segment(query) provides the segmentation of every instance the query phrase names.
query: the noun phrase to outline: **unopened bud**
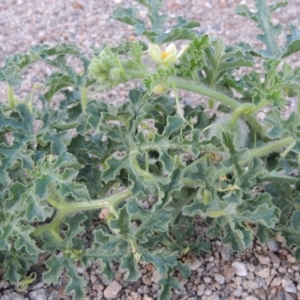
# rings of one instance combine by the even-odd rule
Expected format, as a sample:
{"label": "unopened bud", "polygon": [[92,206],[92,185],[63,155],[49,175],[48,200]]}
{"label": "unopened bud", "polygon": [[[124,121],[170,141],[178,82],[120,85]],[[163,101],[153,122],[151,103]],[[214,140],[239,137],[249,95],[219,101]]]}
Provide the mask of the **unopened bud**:
{"label": "unopened bud", "polygon": [[166,94],[168,91],[168,87],[166,85],[162,84],[157,84],[153,89],[152,91],[157,94],[161,95],[162,94]]}

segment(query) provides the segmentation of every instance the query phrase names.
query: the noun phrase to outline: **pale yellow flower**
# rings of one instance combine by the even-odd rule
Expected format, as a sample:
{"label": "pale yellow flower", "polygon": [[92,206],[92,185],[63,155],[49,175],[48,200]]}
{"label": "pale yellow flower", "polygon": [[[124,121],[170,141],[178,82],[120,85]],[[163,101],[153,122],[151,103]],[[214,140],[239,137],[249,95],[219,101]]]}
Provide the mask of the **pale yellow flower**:
{"label": "pale yellow flower", "polygon": [[157,45],[149,43],[149,52],[152,58],[155,62],[164,66],[167,67],[172,64],[175,64],[177,60],[181,57],[188,47],[188,45],[184,45],[181,50],[177,54],[177,49],[174,43],[172,43],[166,47],[165,51],[164,51]]}

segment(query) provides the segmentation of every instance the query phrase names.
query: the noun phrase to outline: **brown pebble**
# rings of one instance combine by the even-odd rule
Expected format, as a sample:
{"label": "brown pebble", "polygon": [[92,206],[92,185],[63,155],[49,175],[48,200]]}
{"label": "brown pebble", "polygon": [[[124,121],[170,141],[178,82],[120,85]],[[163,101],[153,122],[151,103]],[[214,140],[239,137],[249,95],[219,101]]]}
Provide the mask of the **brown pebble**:
{"label": "brown pebble", "polygon": [[77,9],[82,9],[83,11],[84,7],[81,3],[77,2],[74,2],[73,5],[74,8]]}
{"label": "brown pebble", "polygon": [[149,264],[146,264],[145,267],[147,270],[152,272],[153,270],[153,266],[150,262]]}
{"label": "brown pebble", "polygon": [[235,274],[235,270],[234,268],[227,265],[225,265],[224,268],[223,275],[225,278],[226,283],[229,283],[231,281]]}
{"label": "brown pebble", "polygon": [[262,288],[255,290],[254,292],[257,297],[261,300],[267,300],[266,293]]}
{"label": "brown pebble", "polygon": [[133,35],[131,35],[127,37],[127,40],[131,41],[135,41],[136,37]]}

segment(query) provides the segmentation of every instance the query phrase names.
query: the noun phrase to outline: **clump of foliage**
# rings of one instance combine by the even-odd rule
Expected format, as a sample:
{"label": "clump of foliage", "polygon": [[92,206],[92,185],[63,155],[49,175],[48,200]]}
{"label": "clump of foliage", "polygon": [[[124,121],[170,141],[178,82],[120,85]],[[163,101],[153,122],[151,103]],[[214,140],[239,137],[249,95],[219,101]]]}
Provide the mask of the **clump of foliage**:
{"label": "clump of foliage", "polygon": [[[171,288],[179,288],[173,270],[180,272],[186,279],[190,274],[189,268],[180,258],[190,252],[200,256],[202,251],[210,251],[204,236],[195,234],[194,224],[200,214],[208,226],[206,234],[211,239],[219,237],[235,251],[240,251],[250,246],[255,238],[262,244],[280,234],[287,245],[300,260],[300,70],[286,63],[285,58],[300,50],[300,32],[291,24],[284,46],[277,43],[284,26],[271,24],[271,15],[277,8],[285,6],[285,1],[267,7],[265,0],[256,0],[257,11],[253,13],[244,5],[238,7],[236,11],[256,22],[262,33],[256,37],[265,45],[259,50],[241,42],[239,46],[225,45],[223,41],[196,33],[199,23],[178,17],[176,25],[165,33],[162,28],[167,16],[160,13],[162,0],[136,0],[148,9],[151,26],[147,27],[146,22],[137,18],[136,11],[131,8],[117,8],[114,13],[114,19],[133,25],[138,35],[146,37],[150,42],[126,42],[113,49],[107,44],[90,60],[82,54],[76,46],[61,44],[51,48],[45,45],[35,46],[25,54],[9,57],[0,71],[0,80],[8,84],[8,105],[0,105],[0,266],[5,272],[6,279],[24,288],[37,277],[30,271],[42,254],[47,254],[42,280],[49,284],[57,282],[64,268],[70,280],[64,292],[73,294],[74,299],[83,299],[85,282],[77,271],[76,264],[86,264],[91,260],[100,262],[103,274],[110,280],[116,275],[111,262],[118,262],[126,280],[135,281],[141,276],[138,263],[151,263],[162,273],[160,299],[171,299]],[[32,94],[17,103],[13,88],[21,84],[21,71],[30,64],[40,60],[58,70],[46,78],[44,85],[46,91],[39,94],[40,105],[32,105]],[[132,80],[140,80],[140,86],[130,91],[127,102],[118,106],[89,98],[90,87],[95,86],[101,91]],[[187,90],[207,97],[207,102],[192,108],[189,104],[181,108],[177,90]],[[281,117],[288,97],[297,98],[297,109],[286,118]],[[84,71],[79,75],[65,60],[71,54],[81,60]],[[56,93],[63,97],[58,108],[52,109],[51,102]],[[255,56],[262,60],[263,72],[255,72]],[[257,113],[265,107],[270,108],[262,121],[258,121]],[[233,72],[242,67],[247,67],[244,75],[237,79]],[[173,42],[177,40],[185,40],[185,44],[179,52]],[[211,117],[207,114],[212,108],[222,115]],[[43,125],[35,132],[34,125],[37,120]],[[92,232],[92,236],[87,242],[87,232]]]}

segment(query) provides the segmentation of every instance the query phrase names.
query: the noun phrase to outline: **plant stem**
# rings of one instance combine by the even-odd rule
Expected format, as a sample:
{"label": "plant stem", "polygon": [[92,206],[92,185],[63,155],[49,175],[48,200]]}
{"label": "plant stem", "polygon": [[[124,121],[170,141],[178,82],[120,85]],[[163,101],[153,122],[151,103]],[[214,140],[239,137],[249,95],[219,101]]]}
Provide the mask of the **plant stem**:
{"label": "plant stem", "polygon": [[228,106],[234,109],[240,106],[239,102],[223,94],[206,87],[202,85],[196,85],[192,83],[187,82],[176,79],[174,79],[174,82],[177,88],[178,88],[194,92],[204,95],[219,101]]}
{"label": "plant stem", "polygon": [[[223,94],[206,87],[205,86],[182,81],[177,79],[174,79],[174,84],[175,82],[176,87],[186,90],[194,92],[207,96],[220,102],[234,109],[238,108],[241,104],[237,101]],[[264,132],[263,128],[259,123],[253,116],[248,115],[243,118],[250,124],[251,128],[255,131],[263,138],[265,138]]]}
{"label": "plant stem", "polygon": [[260,180],[265,181],[277,181],[281,183],[284,181],[289,182],[287,183],[293,184],[297,183],[299,180],[299,178],[285,175],[277,173],[271,173],[260,177]]}
{"label": "plant stem", "polygon": [[87,101],[88,103],[87,96],[87,88],[85,87],[80,87],[81,96],[81,100],[82,112],[85,113],[86,111]]}
{"label": "plant stem", "polygon": [[148,171],[142,169],[139,164],[137,160],[136,154],[134,150],[134,152],[130,154],[135,157],[132,158],[132,164],[136,172],[138,172],[140,175],[145,177],[146,178],[154,178],[154,175],[153,175]]}
{"label": "plant stem", "polygon": [[63,123],[56,123],[50,126],[50,128],[55,128],[63,130],[68,130],[74,128],[78,125],[80,124],[76,121],[73,122]]}
{"label": "plant stem", "polygon": [[15,108],[14,93],[13,87],[9,85],[8,86],[7,90],[8,96],[8,100],[10,108],[13,109]]}
{"label": "plant stem", "polygon": [[270,142],[258,148],[252,149],[249,152],[249,160],[255,157],[261,157],[274,151],[280,148],[287,147],[285,146],[289,145],[294,142],[294,138],[289,136],[275,141]]}
{"label": "plant stem", "polygon": [[149,172],[149,155],[147,150],[146,149],[145,156],[145,166],[146,172],[150,173]]}
{"label": "plant stem", "polygon": [[241,116],[242,115],[248,110],[252,108],[254,106],[249,103],[246,103],[240,106],[235,109],[234,110],[232,113],[230,122],[231,124],[235,124]]}
{"label": "plant stem", "polygon": [[297,106],[297,111],[300,115],[300,92],[298,93]]}
{"label": "plant stem", "polygon": [[[270,142],[265,145],[258,148],[253,149],[249,150],[249,154],[248,159],[247,161],[244,161],[243,165],[245,165],[249,163],[254,157],[261,157],[270,153],[276,150],[286,146],[289,145],[294,142],[294,138],[290,137],[286,137],[272,142]],[[222,174],[225,174],[231,171],[231,170],[234,166],[229,167],[222,167],[217,169],[214,174],[213,179],[214,180],[218,180]],[[193,181],[189,178],[183,178],[183,182],[185,186],[194,186],[194,185]],[[197,160],[196,160],[191,164],[186,167],[185,170],[187,170],[193,164],[194,165],[202,160],[203,159],[202,157]]]}
{"label": "plant stem", "polygon": [[56,208],[58,208],[58,211],[54,219],[49,223],[36,228],[33,233],[33,237],[40,237],[44,231],[48,230],[52,232],[57,231],[60,225],[68,214],[72,214],[83,211],[93,210],[107,208],[112,209],[118,203],[128,198],[131,194],[131,187],[124,190],[109,197],[103,199],[91,201],[76,202],[61,204],[58,206],[56,200],[50,197],[47,198],[47,201]]}
{"label": "plant stem", "polygon": [[178,94],[176,86],[174,82],[172,82],[172,86],[175,98],[175,100],[177,108],[178,113],[183,121],[187,123],[191,128],[192,129],[193,129],[192,125],[186,120],[182,112],[180,107]]}

